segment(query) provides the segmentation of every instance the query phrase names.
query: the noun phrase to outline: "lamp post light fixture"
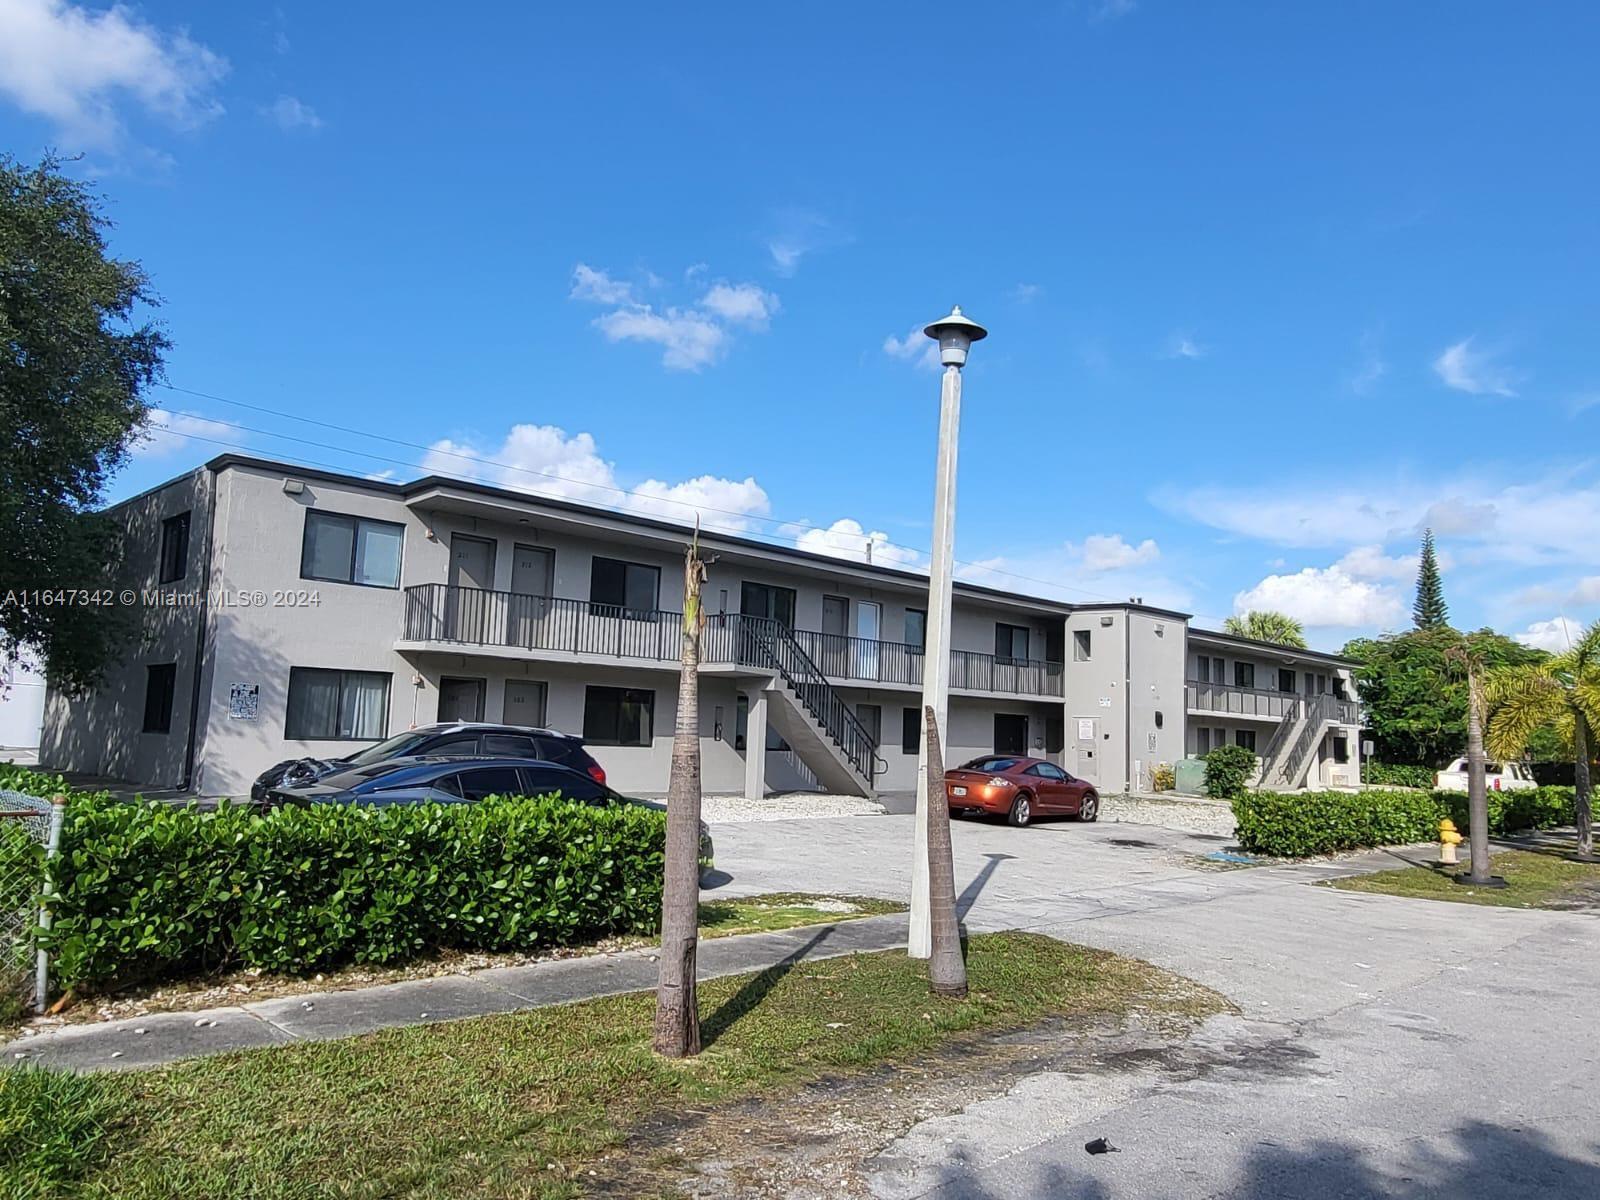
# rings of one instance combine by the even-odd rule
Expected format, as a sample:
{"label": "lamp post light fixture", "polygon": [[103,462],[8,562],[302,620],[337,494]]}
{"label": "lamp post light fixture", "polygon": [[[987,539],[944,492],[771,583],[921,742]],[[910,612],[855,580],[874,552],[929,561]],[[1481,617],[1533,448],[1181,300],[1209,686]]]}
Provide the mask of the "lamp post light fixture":
{"label": "lamp post light fixture", "polygon": [[[950,744],[947,719],[950,664],[950,644],[957,453],[961,392],[961,375],[971,344],[987,336],[987,330],[963,315],[958,305],[949,315],[924,327],[924,334],[937,342],[943,367],[927,621],[925,644],[922,705],[933,708],[937,725],[946,746]],[[930,815],[930,798],[927,776],[928,744],[925,722],[919,741],[915,832],[908,951],[912,958],[930,958],[932,948],[929,894],[928,826]]]}

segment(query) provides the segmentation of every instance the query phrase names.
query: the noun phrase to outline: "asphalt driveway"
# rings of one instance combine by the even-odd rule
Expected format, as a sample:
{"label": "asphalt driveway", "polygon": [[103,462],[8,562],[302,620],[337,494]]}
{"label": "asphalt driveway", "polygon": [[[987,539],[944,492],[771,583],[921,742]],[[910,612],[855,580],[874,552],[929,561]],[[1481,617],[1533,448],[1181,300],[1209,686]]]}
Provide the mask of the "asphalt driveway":
{"label": "asphalt driveway", "polygon": [[[1342,892],[1315,885],[1362,864],[1224,869],[1203,859],[1225,843],[1153,827],[1065,822],[1026,829],[959,821],[954,827],[956,875],[972,928],[1022,927],[1144,958],[1196,978],[1230,997],[1240,1013],[1214,1019],[1173,1053],[1074,1073],[1033,1075],[1004,1095],[918,1125],[866,1166],[870,1188],[881,1197],[1328,1197],[1393,1196],[1574,1197],[1600,1195],[1600,1053],[1594,1035],[1594,997],[1600,994],[1600,916],[1482,908]],[[740,865],[729,891],[808,890],[897,896],[909,888],[910,817],[717,826],[718,861]],[[1090,1157],[1084,1143],[1103,1135],[1121,1152]]]}

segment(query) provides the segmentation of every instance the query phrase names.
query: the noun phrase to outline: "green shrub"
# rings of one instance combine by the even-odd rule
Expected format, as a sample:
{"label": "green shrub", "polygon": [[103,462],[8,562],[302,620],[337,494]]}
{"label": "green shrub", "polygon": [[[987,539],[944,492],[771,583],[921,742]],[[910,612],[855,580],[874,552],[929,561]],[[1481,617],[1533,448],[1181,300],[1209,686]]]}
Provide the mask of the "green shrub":
{"label": "green shrub", "polygon": [[616,933],[654,931],[659,925],[665,814],[631,804],[600,808],[543,798],[496,798],[479,804],[366,807],[331,805],[283,809],[262,815],[234,805],[203,813],[198,809],[90,798],[70,804],[63,835],[54,926],[48,937],[60,986],[89,987],[236,965],[297,973],[347,962],[392,963],[434,948],[521,950],[581,942]]}
{"label": "green shrub", "polygon": [[1224,745],[1212,750],[1204,756],[1206,767],[1206,794],[1211,798],[1232,800],[1245,793],[1256,773],[1258,758],[1254,752],[1236,745]]}
{"label": "green shrub", "polygon": [[[1249,793],[1235,798],[1232,805],[1240,844],[1247,851],[1280,857],[1303,857],[1365,848],[1436,840],[1440,819],[1450,817],[1464,837],[1469,831],[1466,793],[1367,790],[1359,792]],[[1544,788],[1488,793],[1489,831],[1493,836],[1566,824],[1573,820],[1573,791],[1566,788]]]}
{"label": "green shrub", "polygon": [[1249,793],[1234,798],[1232,804],[1239,843],[1246,851],[1278,857],[1303,857],[1369,847],[1425,841],[1436,837],[1440,812],[1434,798],[1426,793],[1368,791],[1357,792]]}
{"label": "green shrub", "polygon": [[1384,763],[1370,759],[1362,761],[1362,782],[1369,785],[1429,789],[1433,788],[1435,772],[1427,766]]}

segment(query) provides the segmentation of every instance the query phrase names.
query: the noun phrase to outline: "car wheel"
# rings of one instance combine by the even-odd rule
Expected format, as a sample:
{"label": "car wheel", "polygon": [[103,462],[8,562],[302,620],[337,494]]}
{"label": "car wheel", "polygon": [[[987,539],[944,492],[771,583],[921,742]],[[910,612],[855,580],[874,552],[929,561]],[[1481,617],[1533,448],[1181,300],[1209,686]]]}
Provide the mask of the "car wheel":
{"label": "car wheel", "polygon": [[1012,826],[1021,827],[1027,826],[1031,821],[1032,817],[1031,798],[1026,794],[1021,794],[1014,801],[1008,815],[1008,821]]}
{"label": "car wheel", "polygon": [[1093,822],[1097,820],[1099,811],[1097,794],[1090,792],[1084,795],[1080,804],[1078,819],[1085,822]]}

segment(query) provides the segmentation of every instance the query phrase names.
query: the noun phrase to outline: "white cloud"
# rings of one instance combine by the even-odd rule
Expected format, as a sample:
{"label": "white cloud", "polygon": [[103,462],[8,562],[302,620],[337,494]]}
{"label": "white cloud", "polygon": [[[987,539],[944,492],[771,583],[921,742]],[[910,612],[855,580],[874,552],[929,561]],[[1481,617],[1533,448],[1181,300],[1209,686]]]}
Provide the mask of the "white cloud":
{"label": "white cloud", "polygon": [[133,456],[144,458],[158,458],[196,445],[195,438],[236,444],[244,440],[246,436],[240,428],[230,423],[204,417],[198,414],[152,407],[132,449]]}
{"label": "white cloud", "polygon": [[469,441],[437,440],[423,462],[424,470],[479,480],[512,489],[648,515],[690,525],[698,513],[705,527],[744,533],[771,511],[767,492],[752,478],[737,480],[705,475],[674,483],[651,479],[627,489],[620,483],[614,465],[601,457],[592,434],[581,432],[570,436],[561,428],[549,425],[519,424],[512,427],[499,446],[484,451]]}
{"label": "white cloud", "polygon": [[795,539],[799,549],[845,559],[907,569],[926,569],[925,557],[914,549],[893,545],[885,531],[869,531],[856,520],[842,517],[825,528],[815,527],[802,530]]}
{"label": "white cloud", "polygon": [[569,298],[577,300],[609,305],[616,304],[631,304],[635,302],[632,285],[627,282],[613,279],[607,272],[592,268],[580,261],[574,268]]}
{"label": "white cloud", "polygon": [[300,129],[316,130],[322,128],[324,122],[312,107],[295,97],[281,94],[270,106],[265,106],[261,111],[286,131]]}
{"label": "white cloud", "polygon": [[1069,553],[1077,553],[1085,571],[1096,573],[1122,569],[1155,561],[1161,555],[1157,543],[1147,538],[1136,546],[1130,544],[1120,535],[1093,534],[1086,537],[1080,547],[1068,542]]}
{"label": "white cloud", "polygon": [[1027,304],[1032,302],[1042,295],[1043,289],[1041,285],[1030,283],[1018,283],[1011,290],[1010,295],[1012,299],[1019,303]]}
{"label": "white cloud", "polygon": [[891,335],[884,339],[883,351],[892,357],[936,370],[940,367],[938,347],[936,342],[925,335],[921,326],[915,326],[902,339]]}
{"label": "white cloud", "polygon": [[788,208],[774,215],[773,230],[766,237],[765,241],[775,271],[784,278],[794,275],[804,257],[816,251],[840,244],[848,240],[827,219],[812,211],[798,208]]}
{"label": "white cloud", "polygon": [[1405,607],[1396,589],[1377,582],[1357,578],[1338,563],[1325,568],[1307,567],[1296,573],[1268,575],[1253,587],[1234,596],[1234,611],[1240,615],[1253,610],[1271,610],[1283,612],[1310,627],[1356,628],[1391,625],[1403,618]]}
{"label": "white cloud", "polygon": [[1579,579],[1573,585],[1556,585],[1546,584],[1529,587],[1517,593],[1515,600],[1519,605],[1534,606],[1551,604],[1571,606],[1600,604],[1600,575],[1591,575]]}
{"label": "white cloud", "polygon": [[[1354,579],[1377,580],[1400,580],[1415,579],[1419,566],[1419,554],[1391,556],[1385,554],[1379,545],[1357,546],[1341,558],[1334,566]],[[1448,569],[1447,555],[1439,552],[1436,556],[1442,569]]]}
{"label": "white cloud", "polygon": [[[1125,567],[1109,567],[1092,573],[1086,566],[1083,547],[1070,543],[1039,550],[996,554],[958,565],[956,575],[964,581],[1000,589],[1073,601],[1122,601],[1136,596],[1151,604],[1183,611],[1193,611],[1195,597],[1185,583],[1151,566],[1154,555],[1144,550],[1146,557]],[[1141,547],[1128,547],[1137,557],[1141,552]]]}
{"label": "white cloud", "polygon": [[663,348],[662,364],[673,369],[698,370],[715,362],[724,350],[727,334],[723,326],[701,313],[670,308],[658,313],[648,305],[614,311],[597,318],[593,323],[611,342],[636,341],[656,344]]}
{"label": "white cloud", "polygon": [[1446,348],[1433,362],[1433,370],[1448,387],[1471,394],[1511,397],[1516,395],[1511,374],[1495,363],[1493,352],[1473,350],[1473,337],[1469,337]]}
{"label": "white cloud", "polygon": [[700,301],[700,307],[718,315],[730,323],[743,324],[763,329],[779,308],[778,296],[751,283],[737,284],[717,283],[710,288]]}
{"label": "white cloud", "polygon": [[1130,14],[1137,8],[1136,0],[1098,0],[1091,12],[1091,20],[1097,22],[1115,20]]}
{"label": "white cloud", "polygon": [[1168,339],[1163,354],[1167,358],[1199,359],[1207,353],[1207,348],[1199,344],[1189,332],[1175,331]]}
{"label": "white cloud", "polygon": [[1421,481],[1401,477],[1335,485],[1324,490],[1245,487],[1158,488],[1151,498],[1158,506],[1226,532],[1286,546],[1351,548],[1399,543],[1412,547],[1424,527],[1431,527],[1439,538],[1453,540],[1458,557],[1526,565],[1558,563],[1600,564],[1600,549],[1593,532],[1600,527],[1600,476],[1592,464],[1573,470],[1554,470],[1529,482],[1496,483],[1492,468],[1466,468]]}
{"label": "white cloud", "polygon": [[1388,367],[1381,355],[1377,333],[1369,330],[1360,338],[1361,363],[1349,378],[1350,390],[1359,395],[1368,394],[1373,388],[1387,373]]}
{"label": "white cloud", "polygon": [[0,4],[0,90],[24,110],[51,121],[72,149],[112,149],[123,139],[124,127],[119,105],[125,101],[179,128],[192,127],[223,113],[212,89],[228,70],[227,60],[189,37],[183,28],[167,33],[144,21],[133,9],[118,5],[97,12],[58,0],[3,0]]}
{"label": "white cloud", "polygon": [[1546,620],[1532,622],[1524,631],[1514,635],[1516,641],[1528,646],[1554,653],[1564,652],[1578,640],[1583,631],[1579,623],[1560,616]]}

